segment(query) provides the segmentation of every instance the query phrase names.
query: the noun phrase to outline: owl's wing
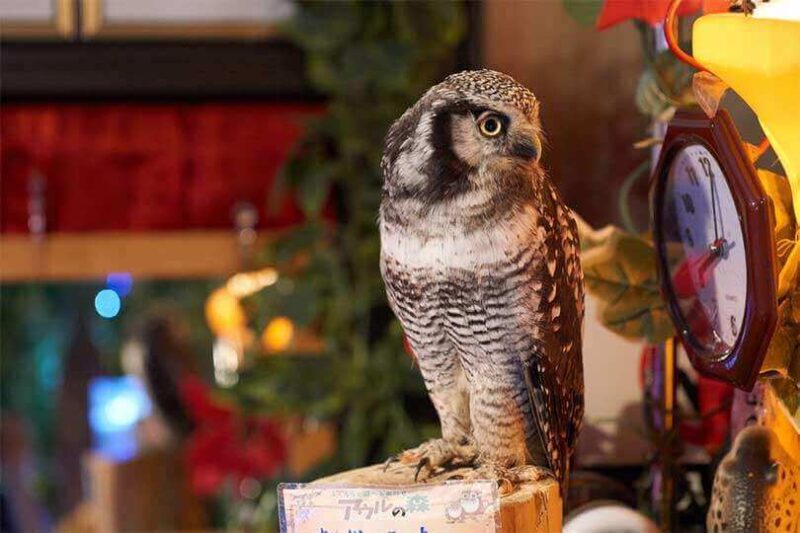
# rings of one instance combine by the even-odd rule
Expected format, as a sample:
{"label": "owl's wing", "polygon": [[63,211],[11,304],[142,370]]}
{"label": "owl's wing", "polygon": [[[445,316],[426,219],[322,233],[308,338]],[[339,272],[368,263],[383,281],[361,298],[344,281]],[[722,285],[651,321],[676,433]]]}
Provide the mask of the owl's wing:
{"label": "owl's wing", "polygon": [[534,347],[533,353],[522,354],[527,388],[542,448],[546,453],[552,470],[562,486],[567,476],[570,458],[575,446],[583,415],[582,323],[584,311],[583,279],[579,259],[579,243],[576,225],[567,208],[562,203],[552,188],[543,194],[541,224],[545,231],[545,260],[534,277],[541,286],[536,292],[540,297],[537,311],[538,333],[531,343]]}

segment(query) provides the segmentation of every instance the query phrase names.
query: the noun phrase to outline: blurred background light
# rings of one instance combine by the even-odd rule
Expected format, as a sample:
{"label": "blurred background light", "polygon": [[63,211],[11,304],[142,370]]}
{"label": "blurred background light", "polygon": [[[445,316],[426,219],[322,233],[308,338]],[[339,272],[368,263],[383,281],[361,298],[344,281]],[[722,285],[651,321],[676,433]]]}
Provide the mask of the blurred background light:
{"label": "blurred background light", "polygon": [[258,271],[246,272],[238,273],[229,278],[226,284],[227,290],[233,295],[238,298],[246,297],[274,284],[278,281],[279,276],[276,269],[269,267]]}
{"label": "blurred background light", "polygon": [[282,352],[289,348],[294,337],[294,325],[292,321],[285,317],[276,317],[269,322],[264,331],[262,337],[262,344],[265,350],[269,352]]}
{"label": "blurred background light", "polygon": [[97,293],[94,304],[97,313],[104,318],[114,318],[119,314],[121,307],[121,301],[119,295],[114,290],[108,289],[103,289]]}
{"label": "blurred background light", "polygon": [[133,285],[133,279],[131,274],[126,272],[117,272],[108,274],[106,280],[106,286],[118,294],[122,299],[131,292]]}
{"label": "blurred background light", "polygon": [[100,377],[92,379],[89,385],[89,420],[93,435],[96,449],[106,455],[120,459],[125,459],[134,455],[137,449],[136,428],[138,423],[150,415],[152,411],[152,404],[144,386],[138,378],[131,376],[121,377]]}
{"label": "blurred background light", "polygon": [[237,337],[243,333],[246,329],[247,318],[238,298],[233,295],[224,287],[213,291],[206,302],[205,308],[206,320],[211,330],[216,334],[222,336]]}
{"label": "blurred background light", "polygon": [[229,387],[235,385],[239,380],[238,371],[241,358],[243,357],[241,345],[234,339],[223,337],[217,337],[214,343],[212,353],[215,380],[218,385],[224,387]]}

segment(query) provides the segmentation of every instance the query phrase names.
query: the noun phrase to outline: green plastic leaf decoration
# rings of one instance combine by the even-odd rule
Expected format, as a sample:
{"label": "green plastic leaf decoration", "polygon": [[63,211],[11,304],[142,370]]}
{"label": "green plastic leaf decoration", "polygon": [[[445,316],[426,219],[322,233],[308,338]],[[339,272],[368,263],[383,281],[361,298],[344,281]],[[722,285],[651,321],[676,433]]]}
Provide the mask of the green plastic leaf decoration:
{"label": "green plastic leaf decoration", "polygon": [[663,118],[663,114],[672,107],[682,107],[691,105],[695,102],[692,87],[692,69],[674,57],[669,50],[658,54],[648,63],[639,80],[635,97],[636,105],[641,112],[652,117]]}
{"label": "green plastic leaf decoration", "polygon": [[582,246],[582,264],[586,290],[598,299],[600,320],[607,328],[624,337],[634,339],[643,339],[651,343],[658,343],[673,335],[674,329],[660,292],[655,265],[655,257],[652,243],[644,238],[610,226],[595,231],[582,220],[578,223]]}
{"label": "green plastic leaf decoration", "polygon": [[563,0],[563,5],[566,12],[577,22],[583,26],[593,26],[601,11],[603,4],[603,0]]}

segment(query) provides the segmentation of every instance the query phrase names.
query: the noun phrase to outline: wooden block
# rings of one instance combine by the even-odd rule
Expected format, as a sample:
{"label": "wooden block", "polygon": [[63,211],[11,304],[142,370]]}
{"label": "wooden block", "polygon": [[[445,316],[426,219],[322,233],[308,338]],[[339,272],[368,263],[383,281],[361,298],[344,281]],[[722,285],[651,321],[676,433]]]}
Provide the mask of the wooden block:
{"label": "wooden block", "polygon": [[[558,485],[552,478],[536,482],[523,483],[512,493],[501,497],[501,533],[545,533],[560,532],[562,528],[562,504]],[[314,481],[317,484],[344,484],[358,486],[380,485],[387,486],[414,485],[415,467],[395,463],[385,471],[383,465],[375,465],[341,473]],[[466,468],[449,471],[426,479],[424,483],[435,483],[457,478],[472,470]]]}

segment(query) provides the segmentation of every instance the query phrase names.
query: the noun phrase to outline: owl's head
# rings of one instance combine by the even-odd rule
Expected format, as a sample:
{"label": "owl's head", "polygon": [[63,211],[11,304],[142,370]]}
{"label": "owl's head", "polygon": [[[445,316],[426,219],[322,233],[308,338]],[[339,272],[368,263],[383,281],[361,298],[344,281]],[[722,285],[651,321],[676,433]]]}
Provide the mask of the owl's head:
{"label": "owl's head", "polygon": [[453,74],[427,92],[393,124],[387,136],[382,164],[385,181],[385,190],[389,195],[411,196],[427,202],[447,200],[469,190],[497,185],[497,178],[520,174],[517,170],[538,164],[541,153],[541,132],[538,101],[532,93],[509,76],[492,70],[476,70]]}

